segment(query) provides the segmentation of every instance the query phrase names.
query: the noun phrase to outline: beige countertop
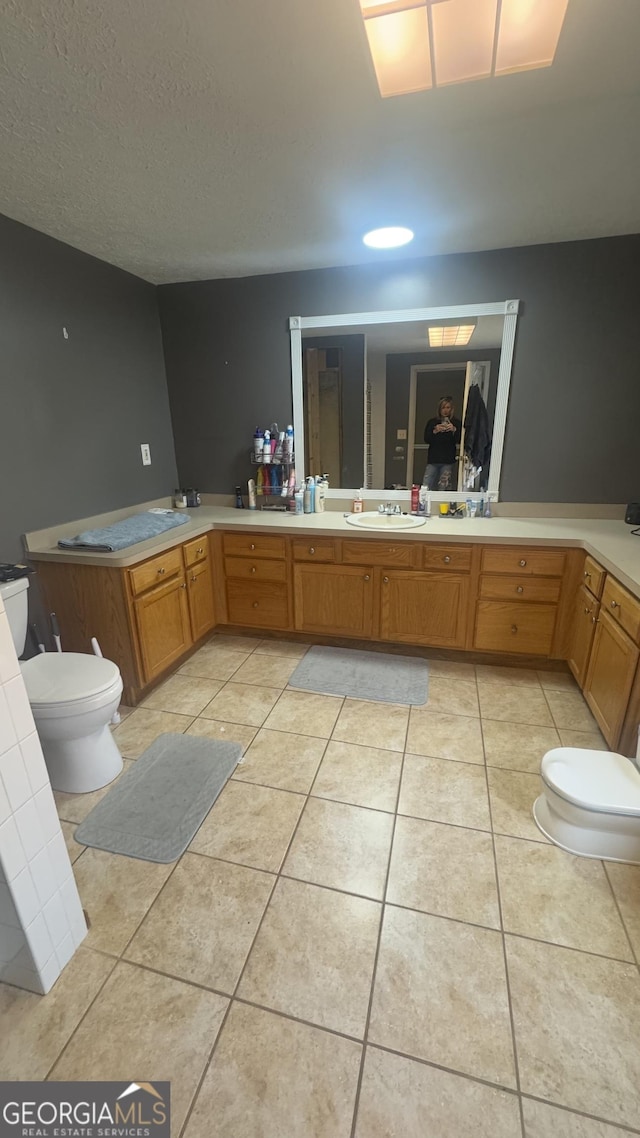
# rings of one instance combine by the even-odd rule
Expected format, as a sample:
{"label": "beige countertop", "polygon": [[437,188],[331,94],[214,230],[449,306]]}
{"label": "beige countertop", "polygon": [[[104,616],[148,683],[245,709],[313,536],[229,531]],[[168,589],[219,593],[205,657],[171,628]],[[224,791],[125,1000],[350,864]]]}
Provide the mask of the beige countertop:
{"label": "beige countertop", "polygon": [[352,526],[340,511],[329,511],[319,514],[297,516],[290,514],[240,510],[228,507],[205,505],[185,512],[189,519],[187,523],[162,535],[114,553],[93,553],[87,550],[66,551],[57,548],[57,539],[74,535],[81,530],[107,524],[153,505],[167,505],[165,501],[145,504],[25,535],[26,554],[31,561],[51,561],[114,567],[129,567],[155,554],[213,529],[230,529],[300,535],[309,534],[348,537],[367,540],[440,541],[582,547],[640,598],[640,540],[623,521],[592,519],[494,517],[490,519],[454,519],[431,517],[422,527],[412,530],[380,533]]}

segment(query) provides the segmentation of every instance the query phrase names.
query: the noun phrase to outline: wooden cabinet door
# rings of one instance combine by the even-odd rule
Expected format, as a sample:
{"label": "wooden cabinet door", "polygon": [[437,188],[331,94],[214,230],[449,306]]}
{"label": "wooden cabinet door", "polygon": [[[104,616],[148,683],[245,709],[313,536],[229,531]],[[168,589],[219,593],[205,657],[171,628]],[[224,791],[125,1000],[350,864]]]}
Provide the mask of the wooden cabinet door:
{"label": "wooden cabinet door", "polygon": [[640,652],[627,635],[604,610],[597,624],[588,669],[584,694],[591,710],[598,723],[607,742],[613,750],[617,747],[638,662]]}
{"label": "wooden cabinet door", "polygon": [[187,585],[180,578],[151,591],[134,602],[139,643],[143,663],[144,681],[149,682],[185,653],[192,643],[187,596]]}
{"label": "wooden cabinet door", "polygon": [[188,603],[191,623],[192,639],[196,641],[210,630],[215,622],[214,602],[211,573],[209,562],[205,560],[191,566],[186,570]]}
{"label": "wooden cabinet door", "polygon": [[371,636],[373,607],[373,568],[299,563],[294,566],[295,628],[301,631],[325,633],[363,638]]}
{"label": "wooden cabinet door", "polygon": [[584,688],[592,645],[600,606],[585,586],[580,586],[575,599],[568,659],[569,666],[580,687]]}
{"label": "wooden cabinet door", "polygon": [[390,571],[381,571],[381,616],[380,635],[383,640],[456,648],[464,647],[466,638],[469,590],[469,576],[444,571],[439,573]]}

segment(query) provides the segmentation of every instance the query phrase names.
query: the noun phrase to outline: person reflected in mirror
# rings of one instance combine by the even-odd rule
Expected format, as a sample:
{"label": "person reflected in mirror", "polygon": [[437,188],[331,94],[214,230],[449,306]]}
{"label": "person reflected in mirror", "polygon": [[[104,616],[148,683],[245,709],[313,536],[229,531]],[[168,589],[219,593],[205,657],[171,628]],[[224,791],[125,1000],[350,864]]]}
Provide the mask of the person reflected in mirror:
{"label": "person reflected in mirror", "polygon": [[457,487],[456,472],[456,449],[461,437],[462,423],[456,416],[452,396],[445,396],[440,400],[436,417],[429,419],[425,427],[424,442],[429,445],[428,460],[423,479],[423,485],[430,490],[454,491]]}

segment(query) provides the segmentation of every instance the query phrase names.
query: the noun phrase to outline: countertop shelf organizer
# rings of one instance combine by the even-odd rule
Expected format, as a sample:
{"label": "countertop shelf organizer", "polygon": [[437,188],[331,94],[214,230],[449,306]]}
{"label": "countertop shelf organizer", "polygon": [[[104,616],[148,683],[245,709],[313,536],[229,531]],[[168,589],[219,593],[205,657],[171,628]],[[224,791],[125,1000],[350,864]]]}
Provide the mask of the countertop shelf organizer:
{"label": "countertop shelf organizer", "polygon": [[250,460],[252,465],[261,466],[261,465],[276,466],[285,466],[290,467],[295,465],[295,459],[293,455],[289,458],[285,459],[279,459],[274,461],[272,457],[268,463],[263,460],[256,459],[254,454],[251,451]]}

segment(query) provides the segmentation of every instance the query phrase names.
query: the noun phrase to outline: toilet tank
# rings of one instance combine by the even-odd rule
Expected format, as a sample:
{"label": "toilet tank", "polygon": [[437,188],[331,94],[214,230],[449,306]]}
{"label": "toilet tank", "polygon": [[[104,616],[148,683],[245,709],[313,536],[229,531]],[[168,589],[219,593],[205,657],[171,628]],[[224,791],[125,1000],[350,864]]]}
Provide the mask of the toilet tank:
{"label": "toilet tank", "polygon": [[28,612],[27,592],[28,586],[28,579],[25,577],[6,582],[0,582],[0,594],[8,617],[10,629],[18,658],[22,654],[25,647],[27,630]]}

